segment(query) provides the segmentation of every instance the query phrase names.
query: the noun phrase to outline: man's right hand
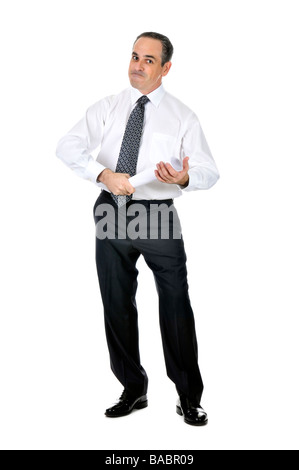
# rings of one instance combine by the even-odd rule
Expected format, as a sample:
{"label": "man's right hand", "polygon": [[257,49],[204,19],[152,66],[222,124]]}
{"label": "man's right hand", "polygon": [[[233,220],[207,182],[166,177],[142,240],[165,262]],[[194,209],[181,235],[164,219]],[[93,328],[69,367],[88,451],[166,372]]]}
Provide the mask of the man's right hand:
{"label": "man's right hand", "polygon": [[132,195],[135,191],[135,189],[128,180],[131,176],[129,174],[115,173],[109,169],[105,169],[98,177],[96,181],[101,182],[108,188],[110,192],[117,196]]}

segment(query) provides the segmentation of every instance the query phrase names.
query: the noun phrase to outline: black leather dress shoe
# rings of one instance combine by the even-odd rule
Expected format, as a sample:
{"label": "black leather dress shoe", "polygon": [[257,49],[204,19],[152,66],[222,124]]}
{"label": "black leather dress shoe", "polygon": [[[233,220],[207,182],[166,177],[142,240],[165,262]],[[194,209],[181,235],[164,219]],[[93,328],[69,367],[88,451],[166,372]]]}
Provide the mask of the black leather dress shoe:
{"label": "black leather dress shoe", "polygon": [[180,396],[177,405],[177,413],[184,418],[185,423],[195,426],[205,426],[208,422],[208,418],[207,413],[203,410],[201,406],[194,402],[183,396]]}
{"label": "black leather dress shoe", "polygon": [[148,405],[148,400],[146,395],[139,397],[134,397],[125,390],[124,391],[120,398],[118,403],[112,407],[106,410],[105,415],[110,418],[114,418],[126,416],[132,413],[133,410],[140,410],[146,408]]}

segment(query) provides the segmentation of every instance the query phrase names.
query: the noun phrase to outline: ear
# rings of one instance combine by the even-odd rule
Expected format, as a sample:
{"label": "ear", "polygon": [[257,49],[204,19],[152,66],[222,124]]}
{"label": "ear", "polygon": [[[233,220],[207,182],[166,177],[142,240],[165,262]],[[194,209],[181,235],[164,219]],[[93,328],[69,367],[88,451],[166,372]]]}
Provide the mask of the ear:
{"label": "ear", "polygon": [[162,77],[163,75],[163,77],[167,75],[169,72],[172,65],[172,63],[170,62],[166,62],[163,67]]}

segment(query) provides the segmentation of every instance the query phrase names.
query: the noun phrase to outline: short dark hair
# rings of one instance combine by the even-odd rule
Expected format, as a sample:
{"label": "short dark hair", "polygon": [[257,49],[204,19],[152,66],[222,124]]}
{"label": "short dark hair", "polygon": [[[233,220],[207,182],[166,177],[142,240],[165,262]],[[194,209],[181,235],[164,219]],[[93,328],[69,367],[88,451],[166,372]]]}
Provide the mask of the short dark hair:
{"label": "short dark hair", "polygon": [[147,32],[140,34],[136,39],[134,43],[135,44],[136,43],[138,39],[142,38],[142,37],[155,39],[160,41],[162,45],[162,55],[161,60],[162,66],[164,66],[166,62],[170,61],[172,57],[174,49],[172,44],[168,38],[164,35],[158,33],[152,32]]}

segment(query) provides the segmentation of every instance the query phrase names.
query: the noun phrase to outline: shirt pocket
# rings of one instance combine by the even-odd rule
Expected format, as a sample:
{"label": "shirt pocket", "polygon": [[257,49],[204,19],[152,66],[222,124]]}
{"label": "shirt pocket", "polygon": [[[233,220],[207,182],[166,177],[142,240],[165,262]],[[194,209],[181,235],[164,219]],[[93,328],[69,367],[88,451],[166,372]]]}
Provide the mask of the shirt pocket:
{"label": "shirt pocket", "polygon": [[170,163],[175,156],[176,149],[177,137],[167,134],[160,133],[154,132],[152,136],[150,148],[150,159],[152,163],[156,164],[161,161]]}

